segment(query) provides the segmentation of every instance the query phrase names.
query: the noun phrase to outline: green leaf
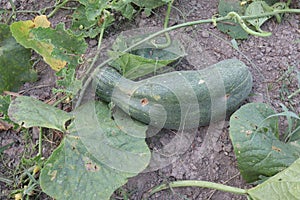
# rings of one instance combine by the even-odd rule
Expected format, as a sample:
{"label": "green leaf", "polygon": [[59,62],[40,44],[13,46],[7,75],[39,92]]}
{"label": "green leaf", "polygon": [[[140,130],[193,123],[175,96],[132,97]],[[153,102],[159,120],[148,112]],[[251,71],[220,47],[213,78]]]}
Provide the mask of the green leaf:
{"label": "green leaf", "polygon": [[300,159],[297,159],[293,164],[283,171],[272,177],[263,183],[253,188],[248,190],[247,192],[251,197],[254,200],[264,200],[268,199],[277,200],[284,200],[282,199],[291,200],[299,200],[300,198]]}
{"label": "green leaf", "polygon": [[[225,33],[230,35],[232,38],[237,39],[247,39],[248,37],[248,33],[236,22],[232,20],[229,20],[225,21],[217,23],[217,28],[221,31]],[[219,2],[218,9],[219,15],[224,16],[226,16],[228,13],[233,11],[239,13],[237,14],[243,15],[245,11],[245,7],[243,6],[241,6],[241,2],[238,0],[220,0]]]}
{"label": "green leaf", "polygon": [[131,0],[132,2],[133,3],[139,6],[139,7],[144,8],[144,13],[145,11],[146,16],[150,16],[151,14],[152,9],[154,9],[161,6],[166,4],[165,0],[146,0],[148,1],[142,0]]}
{"label": "green leaf", "polygon": [[272,5],[278,2],[280,2],[280,0],[264,0],[268,5]]}
{"label": "green leaf", "polygon": [[75,117],[74,122],[69,131],[70,132],[59,147],[53,153],[46,163],[41,172],[40,179],[41,186],[44,192],[57,199],[70,199],[74,200],[89,199],[99,199],[103,200],[108,199],[115,190],[127,182],[128,178],[136,175],[148,166],[150,157],[150,153],[145,141],[145,133],[147,126],[140,124],[138,125],[140,132],[136,132],[132,133],[131,130],[135,130],[133,122],[128,116],[121,111],[116,112],[114,118],[121,121],[130,128],[124,130],[121,126],[111,119],[110,111],[105,103],[97,102],[98,103],[90,102],[75,110]]}
{"label": "green leaf", "polygon": [[80,35],[84,37],[95,38],[101,31],[101,29],[103,25],[104,17],[106,21],[104,29],[111,25],[111,24],[114,20],[114,17],[108,12],[105,14],[101,16],[100,15],[94,19],[89,19],[86,14],[87,11],[85,6],[82,5],[77,8],[73,14],[72,19],[72,23],[71,28],[72,32],[76,35]]}
{"label": "green leaf", "polygon": [[53,57],[67,62],[71,65],[77,66],[80,62],[82,56],[85,52],[87,48],[87,44],[82,36],[77,36],[73,35],[70,31],[66,30],[63,23],[61,23],[57,25],[55,29],[49,28],[41,28],[43,27],[36,28],[31,30],[31,34],[32,32],[34,36],[34,39],[40,42],[45,42],[50,44],[53,45],[53,50],[51,54]]}
{"label": "green leaf", "polygon": [[296,141],[300,141],[300,121],[297,121],[295,127],[296,127],[293,131],[290,137],[291,138],[288,138],[290,142]]}
{"label": "green leaf", "polygon": [[[246,16],[253,15],[257,15],[262,14],[270,11],[265,10],[265,7],[268,7],[268,4],[264,1],[253,1],[246,9],[245,14]],[[247,22],[254,26],[257,29],[255,30],[261,31],[260,27],[269,19],[272,17],[270,15],[269,17],[257,18],[258,19],[247,20]]]}
{"label": "green leaf", "polygon": [[30,50],[26,49],[17,43],[15,39],[13,38],[8,25],[0,24],[0,95],[4,90],[12,91],[16,91],[24,82],[31,81],[36,81],[37,77],[36,73],[32,70],[32,66],[30,62],[31,54]]}
{"label": "green leaf", "polygon": [[185,56],[184,48],[182,46],[178,41],[172,41],[170,45],[163,49],[159,49],[155,48],[151,43],[145,43],[133,50],[129,53],[122,53],[126,48],[139,41],[146,37],[148,35],[143,35],[139,36],[135,36],[131,38],[125,38],[121,36],[117,38],[113,46],[113,51],[109,53],[111,57],[115,57],[114,61],[110,65],[117,69],[121,71],[124,77],[131,79],[135,79],[154,72],[155,73],[160,69],[173,62]]}
{"label": "green leaf", "polygon": [[100,16],[101,16],[104,9],[107,8],[109,1],[110,0],[79,0],[79,2],[85,6],[85,14],[88,20],[91,21],[98,19],[96,18]]}
{"label": "green leaf", "polygon": [[24,96],[20,96],[12,101],[9,107],[8,114],[11,120],[20,125],[22,125],[26,128],[37,126],[49,128],[58,130],[65,131],[65,123],[73,117],[69,114],[50,105],[44,103],[36,99],[29,97]]}
{"label": "green leaf", "polygon": [[78,80],[76,77],[76,69],[72,68],[64,68],[55,74],[60,78],[57,81],[57,85],[61,87],[63,87],[63,89],[57,89],[53,88],[53,90],[55,93],[60,92],[66,93],[72,95],[76,95],[78,91],[82,88],[82,80]]}
{"label": "green leaf", "polygon": [[4,119],[8,117],[8,109],[11,101],[11,97],[9,96],[4,96],[0,95],[0,115],[1,113],[4,117]]}
{"label": "green leaf", "polygon": [[146,0],[148,1],[142,0],[132,0],[132,2],[140,7],[148,9],[154,9],[161,6],[166,4],[166,2],[162,0]]}
{"label": "green leaf", "polygon": [[112,4],[112,8],[116,10],[117,11],[121,12],[122,15],[128,19],[131,19],[133,15],[134,15],[136,11],[131,4],[131,0],[129,1],[121,1],[123,0],[115,2]]}
{"label": "green leaf", "polygon": [[99,19],[89,20],[88,19],[86,15],[86,13],[85,6],[81,5],[74,11],[72,18],[72,23],[71,30],[77,35],[83,35],[81,36],[86,37],[95,38],[101,31],[101,24],[99,27],[98,22]]}
{"label": "green leaf", "polygon": [[275,112],[268,105],[261,103],[249,103],[242,107],[231,116],[230,121],[230,137],[234,147],[234,151],[238,162],[238,166],[242,176],[248,182],[258,181],[260,175],[269,177],[283,170],[292,164],[297,159],[300,157],[300,140],[287,143],[280,141],[278,137],[278,117],[267,118],[275,114]]}

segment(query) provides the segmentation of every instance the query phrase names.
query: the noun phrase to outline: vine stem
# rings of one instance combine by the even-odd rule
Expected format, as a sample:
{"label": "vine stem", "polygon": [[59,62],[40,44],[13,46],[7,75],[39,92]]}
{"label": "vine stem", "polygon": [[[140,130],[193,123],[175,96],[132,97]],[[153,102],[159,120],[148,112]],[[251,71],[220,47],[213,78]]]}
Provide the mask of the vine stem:
{"label": "vine stem", "polygon": [[165,20],[164,24],[164,28],[168,28],[168,27],[170,16],[171,11],[173,2],[175,1],[173,0],[171,0],[168,5],[168,7]]}
{"label": "vine stem", "polygon": [[[128,52],[129,51],[145,42],[150,40],[162,34],[166,33],[170,31],[189,26],[197,25],[207,23],[215,23],[232,19],[232,15],[227,15],[227,16],[209,19],[206,19],[189,22],[184,23],[168,27],[161,30],[152,34],[140,41],[136,43],[122,51],[122,53]],[[86,89],[93,79],[93,78],[103,66],[104,66],[115,59],[115,57],[113,57],[108,59],[96,67],[94,70],[87,79],[83,86],[82,90],[80,91],[78,99],[75,105],[76,108],[80,105],[83,98],[83,94],[84,94]],[[273,10],[274,11],[255,15],[244,16],[240,16],[240,19],[245,20],[261,18],[269,16],[273,16],[277,14],[288,13],[299,13],[300,15],[300,9],[291,9],[275,10],[277,9]]]}
{"label": "vine stem", "polygon": [[51,18],[56,12],[66,4],[69,0],[65,0],[60,4],[55,6],[54,10],[49,14],[48,13],[47,18]]}
{"label": "vine stem", "polygon": [[299,94],[300,94],[300,89],[296,90],[295,92],[288,96],[288,99],[290,99]]}
{"label": "vine stem", "polygon": [[[165,32],[166,43],[162,44],[157,44],[154,39],[150,42],[157,48],[162,49],[167,47],[170,46],[171,42],[171,40],[170,36],[168,32]],[[171,0],[168,4],[168,6],[165,19],[164,24],[164,29],[168,28],[169,21],[170,19],[170,15],[172,7],[172,5],[174,1],[175,0]]]}
{"label": "vine stem", "polygon": [[187,187],[199,187],[213,189],[219,190],[221,191],[233,193],[243,195],[247,195],[247,190],[230,186],[224,185],[222,184],[205,181],[189,180],[185,180],[181,181],[178,181],[172,182],[168,184],[163,184],[153,189],[150,193],[150,195],[151,195],[162,190],[168,189],[168,188]]}
{"label": "vine stem", "polygon": [[42,142],[43,136],[42,138],[43,134],[43,130],[40,126],[39,130],[39,134],[38,149],[38,156],[42,157]]}
{"label": "vine stem", "polygon": [[12,11],[6,23],[7,24],[9,24],[11,19],[14,17],[16,17],[16,7],[13,1],[11,0],[9,0],[10,6],[11,4]]}
{"label": "vine stem", "polygon": [[97,52],[98,52],[93,59],[91,64],[86,73],[87,75],[90,74],[90,73],[92,69],[92,68],[96,62],[99,57],[99,51],[100,51],[103,38],[105,29],[107,22],[106,17],[108,16],[104,17],[104,20],[102,24],[100,34],[98,40]]}

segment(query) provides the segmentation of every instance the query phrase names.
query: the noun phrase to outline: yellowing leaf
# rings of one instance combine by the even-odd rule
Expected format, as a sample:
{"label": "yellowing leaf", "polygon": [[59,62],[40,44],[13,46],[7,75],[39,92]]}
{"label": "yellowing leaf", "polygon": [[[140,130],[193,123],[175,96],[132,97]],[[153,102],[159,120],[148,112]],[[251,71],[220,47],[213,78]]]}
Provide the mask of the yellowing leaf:
{"label": "yellowing leaf", "polygon": [[51,24],[48,20],[46,16],[47,15],[43,15],[35,17],[34,22],[36,28],[39,27],[46,28],[50,27]]}
{"label": "yellowing leaf", "polygon": [[31,48],[33,49],[43,57],[46,63],[50,65],[50,67],[56,71],[58,71],[63,68],[66,64],[68,62],[54,58],[51,54],[54,48],[52,44],[45,41],[36,41],[32,33],[29,31],[38,27],[43,27],[47,26],[47,19],[41,16],[38,18],[36,17],[34,22],[30,20],[26,21],[21,21],[13,23],[10,27],[13,37],[15,37],[16,41],[22,45],[27,48]]}

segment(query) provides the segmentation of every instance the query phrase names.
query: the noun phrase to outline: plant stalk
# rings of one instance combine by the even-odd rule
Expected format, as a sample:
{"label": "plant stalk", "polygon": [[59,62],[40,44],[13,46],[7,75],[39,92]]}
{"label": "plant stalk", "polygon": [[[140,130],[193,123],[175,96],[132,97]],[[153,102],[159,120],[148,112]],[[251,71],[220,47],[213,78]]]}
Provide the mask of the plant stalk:
{"label": "plant stalk", "polygon": [[87,75],[90,74],[90,73],[92,69],[92,68],[99,57],[99,51],[100,51],[103,38],[105,29],[107,22],[107,21],[105,18],[102,24],[100,34],[98,40],[97,52],[98,52],[95,56],[91,64],[86,73]]}
{"label": "plant stalk", "polygon": [[217,183],[210,182],[206,181],[186,180],[182,180],[184,181],[178,181],[172,182],[168,184],[163,184],[153,189],[150,193],[150,195],[151,195],[162,190],[168,189],[168,188],[187,187],[199,187],[213,189],[219,190],[221,191],[233,193],[243,195],[247,195],[247,190],[239,188],[229,186]]}
{"label": "plant stalk", "polygon": [[[93,78],[96,73],[94,73],[99,71],[96,69],[100,69],[101,67],[102,66],[97,66],[93,73],[90,75],[89,76],[90,72],[92,71],[93,67],[99,56],[99,52],[101,48],[101,44],[103,39],[106,23],[107,22],[105,18],[104,20],[101,29],[101,30],[98,41],[97,52],[98,52],[95,56],[92,62],[87,70],[86,75],[89,75],[84,85],[82,91],[81,89],[80,94],[78,98],[78,99],[75,104],[75,108],[79,106],[82,100],[83,96],[84,93],[87,86],[89,85]],[[100,64],[103,66],[105,65],[114,59],[111,58],[107,60],[104,62]]]}
{"label": "plant stalk", "polygon": [[40,126],[39,131],[39,136],[38,151],[38,156],[42,157],[42,134],[43,136],[42,132],[42,128]]}
{"label": "plant stalk", "polygon": [[288,96],[288,99],[290,99],[299,94],[300,94],[300,89],[296,90],[295,92]]}
{"label": "plant stalk", "polygon": [[47,18],[51,18],[56,12],[66,4],[69,0],[65,0],[60,4],[55,6],[54,10],[49,14],[48,13]]}
{"label": "plant stalk", "polygon": [[171,0],[168,5],[168,7],[166,15],[164,24],[164,28],[168,28],[168,27],[170,16],[172,5],[174,1],[175,0]]}
{"label": "plant stalk", "polygon": [[16,17],[16,7],[13,1],[11,0],[9,0],[10,6],[11,4],[12,11],[8,18],[8,21],[7,19],[6,24],[9,24],[12,18],[15,17]]}

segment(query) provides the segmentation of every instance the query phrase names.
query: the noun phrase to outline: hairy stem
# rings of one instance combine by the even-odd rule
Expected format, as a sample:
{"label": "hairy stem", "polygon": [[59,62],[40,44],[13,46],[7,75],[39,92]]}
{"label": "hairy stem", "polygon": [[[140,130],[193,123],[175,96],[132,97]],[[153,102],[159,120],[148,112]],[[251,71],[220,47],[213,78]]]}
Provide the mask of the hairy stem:
{"label": "hairy stem", "polygon": [[288,96],[288,99],[290,99],[299,94],[300,94],[300,89],[296,90],[295,92]]}
{"label": "hairy stem", "polygon": [[49,14],[48,13],[47,18],[51,18],[56,12],[66,4],[69,0],[65,0],[60,4],[55,6],[54,10]]}
{"label": "hairy stem", "polygon": [[167,28],[169,23],[170,16],[172,5],[174,1],[175,0],[171,0],[168,5],[168,7],[166,15],[164,24],[164,28]]}
{"label": "hairy stem", "polygon": [[[160,44],[156,43],[155,39],[151,40],[151,42],[156,48],[160,48],[160,49],[168,47],[171,43],[171,39],[169,34],[170,33],[166,32],[165,33],[166,42],[164,44]],[[165,19],[164,24],[164,29],[168,28],[168,27],[170,16],[171,11],[173,2],[175,1],[173,0],[171,0],[168,5],[168,9],[167,10]]]}
{"label": "hairy stem", "polygon": [[12,11],[8,18],[8,21],[7,19],[6,24],[9,24],[12,18],[15,17],[16,17],[16,7],[13,1],[11,0],[9,0],[10,6],[11,4]]}
{"label": "hairy stem", "polygon": [[100,33],[98,41],[97,52],[91,64],[86,73],[86,74],[90,74],[91,71],[95,63],[99,57],[99,52],[101,48],[101,44],[103,39],[105,29],[107,22],[107,21],[105,18],[102,24]]}
{"label": "hairy stem", "polygon": [[[101,29],[101,30],[98,41],[97,52],[95,56],[86,73],[86,75],[89,75],[92,70],[94,65],[99,57],[99,52],[101,48],[101,45],[104,34],[105,29],[107,21],[105,18],[102,24]],[[75,105],[75,107],[78,107],[80,104],[82,100],[85,89],[82,89]],[[83,88],[86,88],[92,80],[94,76],[95,73],[92,74],[94,75],[88,77],[85,83]],[[105,63],[101,63],[104,64],[101,66],[103,66],[112,60],[108,59]],[[96,68],[100,68],[99,66]],[[96,69],[95,71],[97,71]]]}
{"label": "hairy stem", "polygon": [[42,139],[43,133],[42,135],[43,131],[42,133],[43,130],[40,126],[39,130],[39,134],[38,149],[38,156],[42,157]]}
{"label": "hairy stem", "polygon": [[169,189],[167,188],[186,187],[200,187],[205,188],[214,189],[222,191],[227,192],[244,195],[247,195],[247,190],[229,186],[217,183],[210,182],[206,181],[186,180],[182,181],[178,181],[172,182],[168,184],[163,184],[152,190],[150,194],[152,195],[153,194],[162,190]]}

